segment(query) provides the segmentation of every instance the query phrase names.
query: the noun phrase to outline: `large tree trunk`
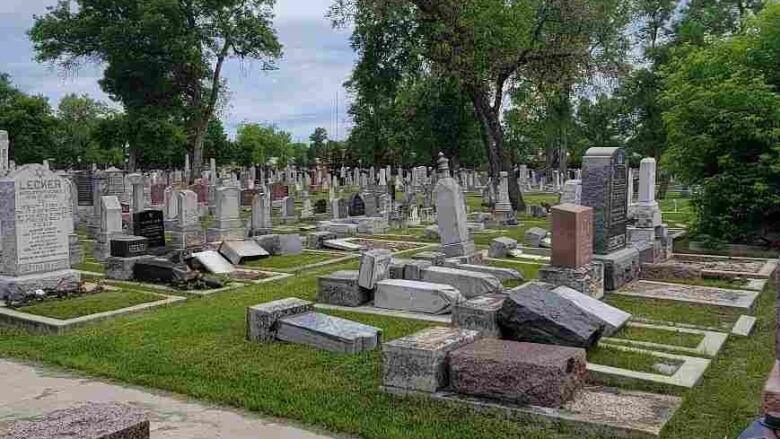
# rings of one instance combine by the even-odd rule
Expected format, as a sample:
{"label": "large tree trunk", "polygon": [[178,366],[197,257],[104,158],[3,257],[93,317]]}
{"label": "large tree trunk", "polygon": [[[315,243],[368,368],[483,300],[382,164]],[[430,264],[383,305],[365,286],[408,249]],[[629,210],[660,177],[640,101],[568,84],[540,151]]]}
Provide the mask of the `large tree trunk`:
{"label": "large tree trunk", "polygon": [[511,161],[503,146],[503,132],[498,115],[500,110],[500,105],[497,111],[489,104],[485,93],[478,87],[471,85],[465,85],[474,105],[476,114],[481,124],[484,142],[488,159],[490,174],[493,178],[493,185],[497,192],[500,179],[500,171],[505,171],[509,174],[508,183],[509,195],[514,211],[525,211],[525,206],[520,188],[514,174]]}
{"label": "large tree trunk", "polygon": [[226,40],[220,52],[217,57],[217,62],[211,80],[211,87],[209,97],[205,108],[202,109],[200,117],[196,117],[195,132],[192,141],[192,160],[190,178],[193,180],[201,176],[203,169],[203,146],[209,122],[213,116],[216,105],[218,99],[222,66],[227,56],[230,46],[230,40]]}

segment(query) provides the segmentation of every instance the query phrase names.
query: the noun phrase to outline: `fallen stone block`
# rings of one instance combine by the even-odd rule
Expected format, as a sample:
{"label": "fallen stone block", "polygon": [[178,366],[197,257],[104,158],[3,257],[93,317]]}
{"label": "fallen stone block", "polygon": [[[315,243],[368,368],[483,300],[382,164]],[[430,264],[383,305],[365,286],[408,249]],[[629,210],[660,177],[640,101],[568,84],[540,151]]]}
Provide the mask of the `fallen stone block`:
{"label": "fallen stone block", "polygon": [[317,301],[321,303],[325,303],[335,305],[355,307],[363,304],[371,300],[372,296],[370,291],[360,287],[358,283],[359,272],[354,270],[345,270],[318,277],[319,287]]}
{"label": "fallen stone block", "polygon": [[492,258],[502,258],[508,255],[509,251],[513,250],[517,248],[517,241],[513,239],[506,237],[499,237],[492,240],[488,252],[488,256]]}
{"label": "fallen stone block", "polygon": [[403,278],[409,280],[421,280],[424,272],[428,268],[432,267],[432,263],[427,260],[413,260],[406,265],[404,271]]}
{"label": "fallen stone block", "polygon": [[323,242],[323,247],[327,248],[345,251],[359,251],[364,248],[362,246],[353,242],[342,239],[331,239]]}
{"label": "fallen stone block", "polygon": [[547,407],[560,407],[572,398],[583,387],[587,373],[586,368],[586,354],[585,349],[492,339],[482,339],[452,351],[449,355],[449,375],[451,388],[461,394],[501,400],[519,404],[526,404]]}
{"label": "fallen stone block", "polygon": [[283,235],[279,235],[279,255],[295,255],[299,254],[303,252],[303,244],[300,235],[296,234],[285,234]]}
{"label": "fallen stone block", "polygon": [[590,314],[602,322],[605,328],[603,335],[608,337],[614,334],[624,326],[631,317],[631,314],[574,290],[565,286],[560,286],[553,289],[552,293],[557,295],[569,301],[585,312]]}
{"label": "fallen stone block", "polygon": [[276,339],[283,341],[298,344],[302,344],[332,352],[347,353],[359,353],[373,350],[380,344],[381,330],[377,328],[348,320],[316,312],[307,312],[279,319]]}
{"label": "fallen stone block", "polygon": [[487,337],[500,338],[501,334],[498,322],[498,312],[501,308],[506,297],[504,294],[487,294],[487,295],[476,297],[461,303],[457,304],[453,307],[452,320],[452,325],[455,327],[479,331],[482,336]]}
{"label": "fallen stone block", "polygon": [[494,276],[500,281],[509,280],[524,280],[523,275],[516,270],[508,268],[488,266],[487,265],[463,264],[457,263],[448,268],[450,268],[487,274]]}
{"label": "fallen stone block", "polygon": [[4,427],[0,427],[0,436],[4,439],[63,439],[67,438],[82,439],[148,439],[150,435],[150,425],[146,414],[142,411],[125,405],[112,403],[89,403],[77,407],[51,412],[37,419],[15,421]]}
{"label": "fallen stone block", "polygon": [[526,231],[525,236],[525,244],[531,247],[540,247],[543,239],[547,236],[547,230],[537,227],[533,227]]}
{"label": "fallen stone block", "polygon": [[235,271],[235,267],[219,253],[212,250],[194,253],[191,255],[198,266],[193,268],[202,269],[211,273],[218,274],[228,274]]}
{"label": "fallen stone block", "polygon": [[448,353],[477,339],[479,335],[477,331],[443,327],[434,327],[383,344],[383,385],[392,388],[429,392],[433,392],[448,385],[447,368]]}
{"label": "fallen stone block", "polygon": [[268,342],[274,340],[278,329],[278,320],[287,316],[308,312],[313,310],[313,305],[311,302],[296,298],[287,298],[252,306],[247,309],[247,331],[246,338],[251,341],[255,341]]}
{"label": "fallen stone block", "polygon": [[374,306],[378,308],[390,309],[431,314],[443,314],[451,312],[452,306],[465,300],[458,290],[449,285],[408,280],[388,279],[377,282],[374,297]]}
{"label": "fallen stone block", "polygon": [[458,290],[462,295],[468,299],[486,294],[500,292],[503,288],[499,280],[494,276],[490,274],[444,267],[433,267],[426,269],[423,273],[422,280],[426,282],[440,283],[450,285]]}
{"label": "fallen stone block", "polygon": [[385,279],[388,275],[387,271],[392,260],[392,254],[390,250],[384,249],[367,250],[361,254],[359,276],[358,284],[362,287],[370,290],[374,289],[376,282]]}
{"label": "fallen stone block", "polygon": [[267,252],[272,255],[279,255],[281,246],[280,241],[280,234],[266,234],[262,235],[256,236],[252,238],[255,242]]}
{"label": "fallen stone block", "polygon": [[604,328],[602,321],[578,307],[568,300],[551,292],[551,285],[532,282],[511,290],[499,313],[499,323],[503,337],[510,340],[526,342],[588,348],[595,345],[602,335]]}
{"label": "fallen stone block", "polygon": [[219,252],[234,265],[239,265],[242,260],[246,258],[251,259],[255,259],[270,256],[270,253],[265,250],[261,247],[253,240],[224,240],[219,248]]}
{"label": "fallen stone block", "polygon": [[326,231],[317,231],[307,234],[307,247],[311,249],[320,249],[324,247],[324,242],[328,240],[335,239],[338,237],[335,233]]}
{"label": "fallen stone block", "polygon": [[427,251],[423,252],[420,252],[413,255],[410,257],[414,260],[421,260],[430,262],[434,266],[441,266],[445,264],[446,254],[440,252]]}

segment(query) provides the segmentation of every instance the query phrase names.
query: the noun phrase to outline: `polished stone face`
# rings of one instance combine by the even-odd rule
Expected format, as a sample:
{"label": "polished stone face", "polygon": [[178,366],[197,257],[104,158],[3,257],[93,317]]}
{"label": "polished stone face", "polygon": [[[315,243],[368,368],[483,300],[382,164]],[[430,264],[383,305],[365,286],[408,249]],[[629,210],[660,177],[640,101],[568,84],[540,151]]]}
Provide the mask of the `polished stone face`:
{"label": "polished stone face", "polygon": [[582,198],[582,204],[593,208],[594,234],[594,252],[598,254],[605,254],[625,248],[628,204],[628,171],[625,153],[621,148],[590,148],[583,157]]}
{"label": "polished stone face", "polygon": [[552,207],[552,249],[551,262],[553,266],[557,266],[575,268],[583,266],[591,262],[593,257],[593,208],[571,204],[563,204]]}

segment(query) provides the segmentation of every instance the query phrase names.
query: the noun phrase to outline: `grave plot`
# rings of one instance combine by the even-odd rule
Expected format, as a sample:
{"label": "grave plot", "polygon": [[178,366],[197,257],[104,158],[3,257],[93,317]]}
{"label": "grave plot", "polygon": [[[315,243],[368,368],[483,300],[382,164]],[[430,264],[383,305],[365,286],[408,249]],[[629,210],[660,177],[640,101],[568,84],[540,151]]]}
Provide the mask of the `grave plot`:
{"label": "grave plot", "polygon": [[158,307],[185,300],[183,297],[151,291],[127,285],[102,285],[97,288],[95,284],[85,283],[85,287],[92,291],[87,293],[60,298],[51,298],[18,306],[11,306],[7,303],[0,305],[0,324],[23,328],[35,332],[57,334],[90,323]]}
{"label": "grave plot", "polygon": [[683,327],[720,332],[730,332],[745,311],[736,308],[724,307],[693,303],[614,294],[610,294],[605,297],[605,302],[632,314],[632,322],[655,324],[676,327]]}
{"label": "grave plot", "polygon": [[601,339],[605,343],[633,346],[648,349],[675,352],[704,357],[715,357],[720,351],[728,337],[728,334],[720,332],[660,325],[645,323],[630,322],[622,330],[610,337]]}
{"label": "grave plot", "polygon": [[651,280],[682,279],[692,280],[701,279],[719,279],[737,281],[744,279],[768,279],[774,272],[778,262],[772,260],[706,255],[682,254],[674,254],[672,258],[660,263],[643,263],[641,275],[643,279]]}
{"label": "grave plot", "polygon": [[648,298],[652,299],[667,300],[738,309],[744,312],[750,312],[759,293],[754,291],[746,291],[681,284],[666,283],[642,280],[629,285],[614,293],[618,295]]}
{"label": "grave plot", "polygon": [[346,241],[358,245],[365,250],[369,250],[384,249],[392,251],[394,253],[400,253],[434,247],[436,245],[416,242],[395,241],[375,239],[355,238],[348,238],[343,241]]}

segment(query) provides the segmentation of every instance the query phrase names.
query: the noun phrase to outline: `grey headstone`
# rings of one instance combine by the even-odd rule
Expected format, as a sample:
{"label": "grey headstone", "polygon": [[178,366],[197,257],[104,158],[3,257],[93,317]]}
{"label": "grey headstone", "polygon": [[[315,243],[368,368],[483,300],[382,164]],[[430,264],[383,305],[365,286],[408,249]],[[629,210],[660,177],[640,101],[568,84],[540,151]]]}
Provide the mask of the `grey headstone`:
{"label": "grey headstone", "polygon": [[262,248],[253,240],[231,241],[223,241],[219,248],[220,253],[234,265],[239,265],[242,259],[247,258],[256,258],[269,256],[269,253]]}
{"label": "grey headstone", "polygon": [[442,314],[450,312],[453,305],[465,300],[461,294],[454,288],[448,285],[408,280],[388,279],[377,282],[374,298],[374,306],[378,308],[391,309],[432,314]]}
{"label": "grey headstone", "polygon": [[306,345],[333,352],[348,353],[359,353],[375,349],[380,344],[381,330],[377,328],[348,320],[316,312],[309,312],[281,318],[278,322],[277,339],[288,342]]}
{"label": "grey headstone", "polygon": [[494,276],[490,274],[476,272],[444,267],[432,267],[425,270],[422,277],[423,281],[450,285],[459,291],[467,299],[486,294],[499,292],[503,289],[500,281]]}
{"label": "grey headstone", "polygon": [[200,252],[191,254],[193,258],[210,273],[219,274],[227,274],[235,271],[235,267],[219,253],[212,250]]}
{"label": "grey headstone", "polygon": [[547,230],[537,227],[533,227],[526,231],[525,236],[525,244],[531,247],[540,247],[543,239],[547,236]]}
{"label": "grey headstone", "polygon": [[287,316],[308,312],[313,310],[313,305],[311,302],[292,297],[252,306],[247,308],[247,332],[246,336],[248,340],[255,341],[268,342],[274,340],[278,327],[278,320]]}
{"label": "grey headstone", "polygon": [[390,250],[383,249],[368,250],[361,254],[360,265],[359,285],[364,288],[369,289],[373,289],[377,281],[382,280],[387,277],[387,273],[389,265],[392,259],[392,254]]}
{"label": "grey headstone", "polygon": [[335,305],[355,307],[362,305],[371,300],[371,296],[370,291],[360,287],[358,283],[359,272],[352,270],[343,270],[319,277],[319,287],[317,301],[321,303],[325,303]]}

